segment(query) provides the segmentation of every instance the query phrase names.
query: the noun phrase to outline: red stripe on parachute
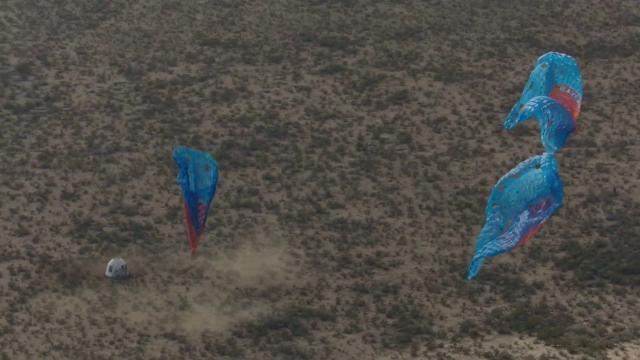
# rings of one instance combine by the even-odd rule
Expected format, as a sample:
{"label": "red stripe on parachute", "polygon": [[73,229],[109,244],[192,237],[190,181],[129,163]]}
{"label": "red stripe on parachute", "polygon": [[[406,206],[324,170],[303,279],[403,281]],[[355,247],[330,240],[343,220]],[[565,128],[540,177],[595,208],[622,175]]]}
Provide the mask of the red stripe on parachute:
{"label": "red stripe on parachute", "polygon": [[190,217],[190,212],[186,202],[184,202],[184,206],[185,216],[187,231],[187,236],[190,244],[191,254],[195,256],[196,250],[198,245],[199,235],[191,222]]}
{"label": "red stripe on parachute", "polygon": [[578,93],[573,89],[567,86],[563,85],[555,86],[549,95],[549,96],[563,105],[572,116],[575,123],[580,113],[580,97]]}

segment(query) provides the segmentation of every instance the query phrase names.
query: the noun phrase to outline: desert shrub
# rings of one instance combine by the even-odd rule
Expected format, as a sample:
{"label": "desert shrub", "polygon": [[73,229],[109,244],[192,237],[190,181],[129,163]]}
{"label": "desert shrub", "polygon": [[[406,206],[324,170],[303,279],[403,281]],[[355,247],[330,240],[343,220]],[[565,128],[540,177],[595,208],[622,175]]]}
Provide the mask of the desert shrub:
{"label": "desert shrub", "polygon": [[608,238],[599,239],[590,243],[582,244],[574,240],[569,240],[561,246],[562,254],[556,258],[555,263],[557,267],[564,271],[571,271],[575,278],[576,283],[583,286],[598,287],[610,284],[623,285],[627,286],[631,285],[636,286],[640,285],[640,264],[637,260],[640,249],[640,244],[635,239],[634,226],[620,225],[608,227],[604,232]]}
{"label": "desert shrub", "polygon": [[543,300],[539,303],[521,302],[511,306],[495,309],[489,313],[486,319],[486,323],[497,332],[503,334],[518,333],[536,337],[547,344],[568,350],[571,353],[580,353],[592,355],[597,355],[611,347],[623,337],[607,336],[607,330],[596,323],[587,325],[580,324],[567,308],[559,304],[550,304]]}
{"label": "desert shrub", "polygon": [[310,322],[315,321],[320,321],[331,322],[336,320],[335,314],[327,309],[321,308],[314,308],[303,306],[294,306],[265,316],[257,320],[245,324],[243,334],[244,337],[251,338],[254,342],[259,343],[265,339],[270,339],[291,340],[297,337],[306,337],[310,335],[311,331]]}
{"label": "desert shrub", "polygon": [[393,349],[398,349],[407,348],[415,342],[431,343],[434,339],[435,333],[431,316],[425,312],[423,308],[418,304],[411,300],[402,299],[391,304],[388,308],[385,314],[386,318],[390,320],[390,324],[381,330],[382,345],[386,348]]}

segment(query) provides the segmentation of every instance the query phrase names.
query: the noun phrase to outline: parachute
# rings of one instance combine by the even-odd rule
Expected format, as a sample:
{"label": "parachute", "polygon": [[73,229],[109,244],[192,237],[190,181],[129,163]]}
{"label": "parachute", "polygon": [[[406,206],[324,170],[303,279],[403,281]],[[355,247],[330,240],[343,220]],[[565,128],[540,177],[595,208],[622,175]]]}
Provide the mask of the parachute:
{"label": "parachute", "polygon": [[564,146],[569,136],[575,131],[583,94],[581,74],[576,61],[571,56],[555,52],[549,52],[539,58],[518,101],[512,108],[503,125],[505,129],[512,129],[519,124],[532,118],[536,119],[540,128],[540,136],[545,152],[541,155],[531,157],[518,165],[501,178],[491,191],[485,211],[485,223],[476,240],[475,252],[468,270],[468,280],[476,277],[485,258],[495,256],[512,250],[525,244],[538,231],[545,221],[561,207],[564,194],[554,154]]}
{"label": "parachute", "polygon": [[468,271],[468,278],[473,279],[478,273],[485,257],[492,257],[512,250],[525,244],[540,228],[549,217],[558,210],[561,205],[563,197],[563,187],[558,173],[556,161],[551,153],[546,153],[528,159],[518,165],[499,180],[491,192],[485,212],[486,221],[476,241],[476,250]]}
{"label": "parachute", "polygon": [[177,182],[183,193],[185,219],[187,230],[187,235],[190,245],[192,255],[195,255],[199,240],[203,232],[208,215],[209,208],[215,195],[218,179],[218,167],[217,163],[209,154],[189,148],[183,147],[177,147],[173,152],[172,156],[179,169],[177,178]]}
{"label": "parachute", "polygon": [[511,129],[515,127],[520,123],[532,118],[536,118],[540,127],[542,143],[546,152],[555,152],[564,146],[569,136],[575,131],[576,127],[575,122],[572,116],[561,103],[552,98],[545,96],[537,96],[532,98],[522,106],[516,116],[508,118],[503,126],[507,129]]}
{"label": "parachute", "polygon": [[513,119],[517,117],[521,109],[528,101],[537,96],[547,96],[559,102],[571,115],[576,121],[580,113],[581,102],[583,97],[583,88],[580,70],[575,59],[568,55],[556,52],[550,52],[543,55],[538,59],[519,100],[513,107],[505,123],[514,123]]}

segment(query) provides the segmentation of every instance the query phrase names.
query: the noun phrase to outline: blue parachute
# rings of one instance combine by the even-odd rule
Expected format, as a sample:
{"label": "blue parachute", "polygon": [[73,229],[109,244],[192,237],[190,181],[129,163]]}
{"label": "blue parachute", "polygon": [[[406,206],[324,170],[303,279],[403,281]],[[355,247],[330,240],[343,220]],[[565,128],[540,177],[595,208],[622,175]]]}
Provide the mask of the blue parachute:
{"label": "blue parachute", "polygon": [[492,257],[507,252],[526,243],[539,229],[546,220],[561,207],[563,196],[563,187],[558,172],[556,160],[551,152],[529,158],[518,165],[499,180],[491,192],[485,212],[485,223],[476,241],[476,250],[468,271],[468,278],[473,279],[478,273],[485,257]]}
{"label": "blue parachute", "polygon": [[525,244],[540,228],[545,221],[560,208],[563,198],[563,187],[559,176],[554,153],[564,146],[569,136],[575,131],[583,94],[581,74],[576,61],[570,56],[555,52],[549,52],[539,58],[519,99],[512,109],[504,122],[505,129],[511,129],[533,117],[538,121],[541,133],[541,140],[545,150],[545,154],[532,157],[517,166],[500,179],[491,192],[485,212],[485,223],[476,240],[475,253],[468,270],[468,278],[473,279],[478,273],[485,257],[492,257],[510,251]]}
{"label": "blue parachute", "polygon": [[512,116],[507,119],[504,125],[505,129],[511,129],[515,127],[520,123],[532,118],[536,118],[540,127],[542,143],[546,152],[555,152],[564,146],[569,136],[575,131],[576,127],[575,121],[563,105],[554,99],[546,96],[536,96],[527,101],[519,110],[516,116]]}
{"label": "blue parachute", "polygon": [[533,71],[532,71],[519,100],[513,107],[505,123],[510,123],[514,122],[513,118],[517,117],[521,109],[528,101],[537,96],[547,96],[557,101],[564,106],[575,121],[578,117],[583,96],[583,87],[580,69],[574,58],[568,55],[556,52],[550,52],[541,56],[537,61]]}
{"label": "blue parachute", "polygon": [[199,240],[203,232],[207,218],[209,209],[216,192],[218,177],[218,167],[217,163],[209,154],[189,148],[183,147],[177,147],[173,152],[172,156],[179,169],[177,178],[177,182],[183,192],[185,219],[187,230],[187,236],[190,243],[191,254],[195,255]]}

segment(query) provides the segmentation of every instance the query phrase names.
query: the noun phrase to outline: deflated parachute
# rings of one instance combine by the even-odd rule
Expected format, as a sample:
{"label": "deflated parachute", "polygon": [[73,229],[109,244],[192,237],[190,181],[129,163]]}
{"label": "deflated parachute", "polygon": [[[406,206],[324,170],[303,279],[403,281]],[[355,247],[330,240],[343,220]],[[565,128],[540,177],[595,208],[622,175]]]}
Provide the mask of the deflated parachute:
{"label": "deflated parachute", "polygon": [[517,117],[521,107],[534,97],[539,96],[547,96],[559,102],[571,115],[576,121],[580,113],[580,108],[583,95],[583,88],[580,70],[577,63],[574,58],[568,55],[556,52],[550,52],[541,56],[537,61],[533,71],[532,71],[519,100],[513,107],[505,123],[513,122],[512,118]]}
{"label": "deflated parachute", "polygon": [[532,118],[536,119],[540,127],[542,143],[546,152],[555,152],[564,146],[569,136],[575,131],[576,127],[575,121],[563,105],[554,99],[546,96],[536,96],[527,101],[519,110],[516,116],[509,117],[503,126],[507,129],[511,129],[515,127],[520,123]]}
{"label": "deflated parachute", "polygon": [[491,192],[485,212],[485,223],[476,240],[475,253],[468,270],[468,278],[473,279],[478,273],[484,259],[510,251],[525,244],[539,229],[546,220],[561,207],[563,196],[563,186],[559,176],[554,153],[564,146],[569,136],[575,131],[583,94],[583,89],[580,71],[576,61],[570,56],[555,52],[549,52],[539,58],[519,99],[512,109],[504,122],[504,128],[510,129],[531,118],[535,118],[539,124],[545,153],[522,162],[500,179]]}
{"label": "deflated parachute", "polygon": [[485,212],[485,224],[476,240],[476,246],[475,253],[468,271],[468,278],[473,279],[478,273],[485,257],[492,257],[510,251],[515,248],[523,245],[535,234],[546,220],[561,207],[563,196],[563,187],[558,173],[556,161],[552,153],[546,153],[542,155],[532,157],[518,165],[499,180],[491,192]]}
{"label": "deflated parachute", "polygon": [[190,243],[191,254],[195,255],[199,240],[203,232],[207,218],[209,209],[215,194],[218,180],[218,167],[217,163],[209,154],[189,148],[183,147],[178,147],[173,152],[172,156],[179,169],[177,178],[177,182],[183,192],[185,219],[188,239]]}

